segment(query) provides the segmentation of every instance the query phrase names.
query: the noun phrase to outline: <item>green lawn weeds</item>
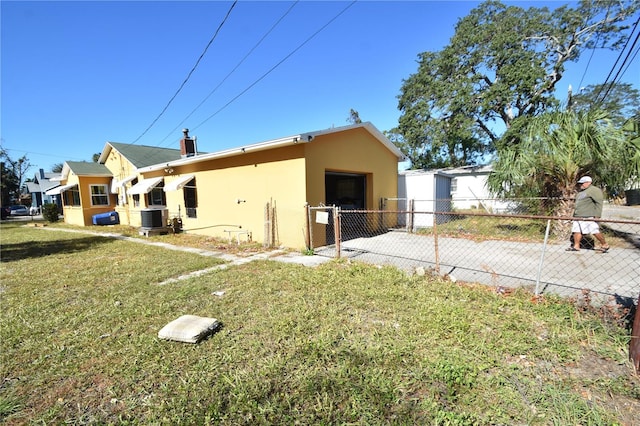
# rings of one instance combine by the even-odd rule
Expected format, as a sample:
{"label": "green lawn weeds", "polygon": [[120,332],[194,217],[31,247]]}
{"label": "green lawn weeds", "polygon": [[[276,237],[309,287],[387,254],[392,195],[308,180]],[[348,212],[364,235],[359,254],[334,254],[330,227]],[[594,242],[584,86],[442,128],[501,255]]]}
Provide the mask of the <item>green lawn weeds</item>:
{"label": "green lawn weeds", "polygon": [[[86,234],[64,232],[12,224],[1,224],[0,294],[2,303],[0,339],[0,420],[7,424],[183,424],[262,425],[285,424],[576,425],[630,425],[640,417],[640,382],[628,360],[629,330],[608,322],[595,312],[555,298],[534,299],[522,290],[500,294],[485,286],[444,281],[436,277],[411,276],[392,268],[336,260],[314,268],[272,261],[256,261],[167,284],[166,280],[220,263],[216,258]],[[206,341],[195,345],[158,340],[157,333],[165,324],[185,313],[218,318],[223,327]],[[205,241],[220,251],[225,243]]]}

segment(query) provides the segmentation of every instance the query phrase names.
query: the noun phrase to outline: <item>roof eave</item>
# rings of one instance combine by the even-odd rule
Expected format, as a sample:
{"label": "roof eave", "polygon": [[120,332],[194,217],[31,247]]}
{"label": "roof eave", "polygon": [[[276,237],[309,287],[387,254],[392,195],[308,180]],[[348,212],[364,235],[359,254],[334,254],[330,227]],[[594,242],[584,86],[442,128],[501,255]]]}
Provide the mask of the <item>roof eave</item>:
{"label": "roof eave", "polygon": [[105,163],[113,147],[110,142],[106,141],[105,145],[97,162],[101,164]]}
{"label": "roof eave", "polygon": [[176,167],[216,159],[238,156],[252,152],[257,152],[302,143],[309,143],[317,136],[334,133],[357,128],[364,128],[370,133],[397,157],[399,162],[406,159],[405,155],[381,132],[370,122],[365,122],[357,124],[304,133],[258,143],[233,148],[216,152],[188,157],[164,163],[161,163],[137,169],[138,173],[147,173],[162,170],[165,168]]}
{"label": "roof eave", "polygon": [[306,134],[301,134],[263,142],[238,147],[211,153],[197,155],[176,160],[165,163],[139,168],[136,172],[143,173],[157,171],[169,167],[176,167],[206,161],[242,155],[249,153],[263,151],[286,146],[309,142],[314,138]]}

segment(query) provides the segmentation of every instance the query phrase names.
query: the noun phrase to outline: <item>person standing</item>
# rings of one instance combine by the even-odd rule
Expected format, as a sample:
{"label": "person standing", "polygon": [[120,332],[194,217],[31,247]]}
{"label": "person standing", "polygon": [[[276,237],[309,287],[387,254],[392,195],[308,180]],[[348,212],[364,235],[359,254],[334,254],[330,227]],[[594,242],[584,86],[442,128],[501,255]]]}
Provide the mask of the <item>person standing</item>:
{"label": "person standing", "polygon": [[580,186],[580,190],[577,194],[575,208],[573,216],[582,219],[574,221],[572,225],[573,245],[566,250],[569,251],[580,251],[580,242],[583,235],[591,234],[600,242],[601,246],[600,250],[604,253],[608,252],[610,248],[606,241],[604,236],[600,231],[598,223],[589,219],[600,218],[602,213],[604,197],[601,189],[592,185],[592,178],[589,176],[583,176],[577,182]]}

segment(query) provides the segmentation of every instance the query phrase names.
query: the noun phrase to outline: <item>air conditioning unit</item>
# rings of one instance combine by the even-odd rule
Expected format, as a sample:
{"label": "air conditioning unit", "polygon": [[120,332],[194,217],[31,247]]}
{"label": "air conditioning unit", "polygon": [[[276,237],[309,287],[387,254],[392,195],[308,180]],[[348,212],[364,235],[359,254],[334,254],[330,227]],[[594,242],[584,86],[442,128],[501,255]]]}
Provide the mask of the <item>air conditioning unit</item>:
{"label": "air conditioning unit", "polygon": [[167,229],[168,227],[169,216],[168,209],[164,208],[160,209],[155,209],[151,208],[141,210],[141,226],[143,230],[156,230]]}

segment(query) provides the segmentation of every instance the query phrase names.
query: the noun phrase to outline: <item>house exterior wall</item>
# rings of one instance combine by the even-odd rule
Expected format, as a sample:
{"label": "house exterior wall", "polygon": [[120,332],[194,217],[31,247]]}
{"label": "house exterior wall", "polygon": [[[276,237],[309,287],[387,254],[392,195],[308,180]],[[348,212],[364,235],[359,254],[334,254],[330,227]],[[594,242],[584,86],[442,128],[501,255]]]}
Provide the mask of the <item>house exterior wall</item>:
{"label": "house exterior wall", "polygon": [[[329,172],[353,174],[364,177],[365,209],[379,209],[381,198],[397,196],[397,169],[398,157],[369,130],[361,126],[348,129],[316,133],[313,140],[300,140],[261,146],[249,145],[246,154],[242,148],[214,155],[167,163],[167,167],[162,163],[137,169],[124,155],[113,146],[102,161],[113,177],[91,178],[79,178],[71,172],[67,183],[79,182],[83,207],[68,206],[65,210],[65,221],[72,224],[90,225],[94,214],[117,211],[121,224],[137,227],[142,226],[142,211],[151,208],[162,209],[167,220],[180,216],[183,232],[226,238],[234,237],[241,231],[240,240],[249,237],[254,241],[272,243],[292,248],[305,248],[307,218],[305,204],[326,203],[325,173]],[[187,217],[184,188],[164,191],[165,206],[148,206],[148,194],[139,194],[139,205],[129,192],[135,180],[115,187],[111,184],[136,176],[138,181],[161,176],[166,187],[176,180],[192,174],[195,178],[197,204],[195,217]],[[92,182],[108,184],[112,202],[109,208],[89,209],[91,199],[89,186]],[[363,180],[358,176],[358,192]]]}
{"label": "house exterior wall", "polygon": [[[91,201],[91,193],[90,189],[91,185],[105,185],[110,186],[111,178],[107,177],[94,177],[78,176],[71,172],[67,178],[65,185],[72,184],[77,184],[80,192],[80,206],[63,205],[64,222],[72,225],[83,226],[92,225],[93,215],[114,211],[116,200],[114,194],[108,194],[109,201],[109,205],[92,206]],[[64,197],[64,193],[57,196]]]}
{"label": "house exterior wall", "polygon": [[[196,179],[197,209],[197,218],[186,218],[184,204],[184,189],[165,192],[170,217],[175,216],[180,210],[184,231],[223,238],[234,237],[236,232],[228,233],[224,231],[249,232],[253,241],[264,242],[267,234],[266,211],[267,203],[275,209],[275,239],[277,244],[289,247],[303,247],[304,211],[306,182],[304,170],[305,164],[303,147],[297,145],[186,165],[175,168],[171,177],[165,175],[165,185],[182,175],[194,174]],[[241,239],[245,239],[247,235],[241,235]]]}
{"label": "house exterior wall", "polygon": [[481,208],[481,203],[488,201],[485,199],[492,198],[487,186],[488,173],[470,173],[468,174],[459,174],[455,175],[455,191],[452,191],[452,197],[454,204],[454,208],[459,209]]}
{"label": "house exterior wall", "polygon": [[[140,226],[141,219],[140,218],[139,209],[132,208],[132,197],[127,197],[124,189],[121,187],[116,190],[116,203],[114,210],[119,214],[120,223],[132,226]],[[137,174],[136,169],[117,149],[112,148],[104,164],[111,171],[114,180],[121,181],[131,176]]]}
{"label": "house exterior wall", "polygon": [[[370,133],[360,127],[346,131],[317,136],[311,143],[304,144],[306,161],[307,202],[312,206],[316,206],[321,203],[326,204],[325,172],[351,173],[364,175],[366,179],[365,209],[376,210],[380,208],[380,200],[385,197],[396,197],[398,186],[398,158]],[[313,246],[317,247],[326,244],[327,238],[327,225],[317,223],[313,219],[310,224],[312,226]],[[395,217],[385,216],[385,220],[395,221]],[[394,226],[395,223],[386,223],[385,226]]]}
{"label": "house exterior wall", "polygon": [[[71,225],[82,226],[88,225],[84,219],[82,206],[73,206],[67,205],[63,203],[63,209],[64,222]],[[74,184],[80,186],[80,180],[78,176],[72,173],[70,173],[64,183],[64,185],[70,184],[68,185]],[[61,199],[64,197],[64,192],[55,196]]]}
{"label": "house exterior wall", "polygon": [[315,140],[308,144],[304,144],[307,161],[306,171],[307,189],[307,200],[311,206],[325,203],[325,172],[338,172],[363,174],[367,176],[366,191],[366,209],[378,209],[381,198],[386,197],[395,197],[397,193],[397,170],[398,158],[368,132],[360,127],[348,131],[318,136]]}

